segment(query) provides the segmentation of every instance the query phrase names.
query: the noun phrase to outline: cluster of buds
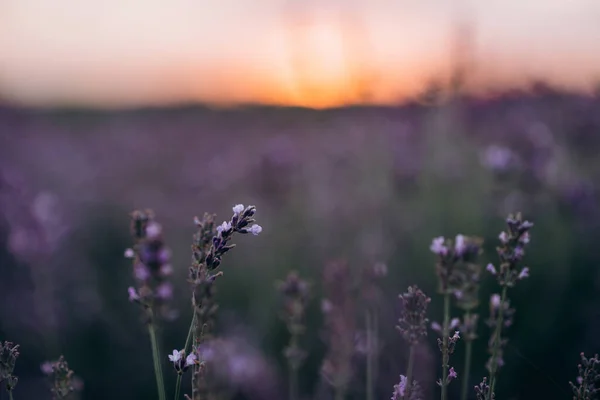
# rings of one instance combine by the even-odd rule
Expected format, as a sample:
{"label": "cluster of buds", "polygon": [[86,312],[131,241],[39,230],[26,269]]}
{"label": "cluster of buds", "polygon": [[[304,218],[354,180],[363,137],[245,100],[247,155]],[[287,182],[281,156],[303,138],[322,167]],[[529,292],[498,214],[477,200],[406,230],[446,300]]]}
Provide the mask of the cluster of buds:
{"label": "cluster of buds", "polygon": [[256,206],[249,206],[245,207],[241,204],[233,206],[233,214],[230,221],[225,221],[216,228],[217,235],[212,238],[212,245],[206,257],[206,265],[209,271],[215,270],[221,263],[221,256],[234,247],[236,245],[227,245],[233,236],[234,232],[242,234],[252,233],[253,235],[257,235],[263,230],[260,225],[254,224],[255,220],[253,218],[256,212]]}
{"label": "cluster of buds", "polygon": [[409,344],[414,345],[420,342],[421,339],[427,336],[427,326],[429,321],[426,317],[427,309],[431,299],[424,294],[416,285],[409,287],[406,293],[399,295],[402,305],[401,315],[397,327],[402,336]]}
{"label": "cluster of buds", "polygon": [[[458,330],[453,335],[448,337],[447,344],[447,348],[444,348],[444,341],[440,338],[437,339],[438,347],[446,359],[455,351],[456,344],[460,338],[460,334]],[[440,387],[448,385],[451,381],[459,377],[453,367],[450,367],[446,379],[444,383],[442,379],[438,379],[437,383]]]}
{"label": "cluster of buds", "polygon": [[134,246],[125,251],[125,257],[133,259],[133,274],[136,280],[137,288],[132,287],[128,288],[130,301],[139,303],[147,310],[154,311],[148,314],[149,322],[151,322],[152,315],[156,311],[164,317],[171,317],[175,314],[167,305],[173,294],[173,288],[168,279],[174,270],[170,264],[171,250],[165,245],[161,225],[155,221],[153,212],[149,210],[142,211],[136,210],[131,215],[131,232],[135,242]]}
{"label": "cluster of buds", "polygon": [[71,393],[75,391],[77,385],[74,378],[74,372],[69,367],[62,354],[56,362],[44,362],[41,367],[43,373],[44,373],[52,379],[52,385],[51,392],[54,400],[66,399]]}
{"label": "cluster of buds", "polygon": [[407,377],[403,375],[400,375],[400,380],[398,384],[394,385],[394,390],[392,395],[391,400],[420,400],[423,398],[423,394],[422,389],[417,381],[414,379],[411,385],[407,385],[408,381]]}
{"label": "cluster of buds", "polygon": [[597,386],[600,381],[600,359],[597,353],[593,358],[587,358],[584,353],[581,353],[581,362],[578,366],[579,375],[576,380],[577,384],[570,382],[569,383],[573,392],[573,400],[591,400],[596,398],[600,390]]}
{"label": "cluster of buds", "polygon": [[486,269],[493,275],[495,275],[500,285],[510,287],[514,286],[516,282],[529,276],[529,271],[528,267],[521,267],[521,262],[525,254],[524,248],[530,242],[530,235],[529,231],[533,227],[533,223],[522,219],[520,212],[516,216],[510,215],[506,221],[508,227],[507,231],[502,231],[499,236],[500,244],[496,249],[499,257],[500,266],[498,270],[493,264],[488,264]]}
{"label": "cluster of buds", "polygon": [[492,392],[490,397],[490,390],[491,390],[486,377],[484,377],[482,381],[479,385],[477,385],[474,387],[476,395],[477,400],[494,400],[495,398],[494,392],[493,394]]}
{"label": "cluster of buds", "polygon": [[326,297],[322,303],[322,308],[325,318],[326,336],[328,351],[322,365],[321,372],[326,381],[333,386],[338,393],[343,393],[346,389],[352,376],[352,358],[356,349],[355,341],[356,333],[356,297],[353,293],[354,289],[352,279],[351,269],[348,263],[344,261],[335,261],[327,264],[324,270],[323,280]]}
{"label": "cluster of buds", "polygon": [[[501,301],[501,296],[497,294],[493,294],[490,298],[490,316],[487,322],[493,333],[492,334],[489,341],[489,351],[492,355],[488,361],[487,366],[488,371],[492,372],[493,353],[493,347],[496,340],[498,341],[498,346],[496,350],[495,363],[496,361],[496,370],[504,365],[503,356],[503,349],[508,342],[507,338],[502,337],[503,329],[512,325],[515,309],[511,308],[509,300]],[[500,320],[500,313],[502,313],[502,323]],[[503,325],[498,327],[500,323]],[[498,337],[495,335],[501,335]]]}
{"label": "cluster of buds", "polygon": [[14,389],[19,379],[13,374],[17,358],[19,357],[19,345],[6,341],[4,343],[0,342],[0,383],[5,382],[7,391],[10,392]]}
{"label": "cluster of buds", "polygon": [[[456,344],[460,338],[460,333],[459,331],[455,331],[453,335],[448,337],[448,354],[450,355],[454,353]],[[443,351],[443,340],[440,338],[438,338],[437,341],[440,351]]]}
{"label": "cluster of buds", "polygon": [[[469,237],[460,234],[453,240],[442,237],[434,238],[430,246],[430,250],[438,256],[436,267],[436,273],[438,277],[439,285],[438,291],[442,294],[454,294],[459,299],[466,302],[473,291],[472,286],[470,281],[473,280],[473,274],[463,268],[465,266],[476,266],[477,258],[481,253],[481,239]],[[478,275],[475,275],[476,284],[478,284]]]}
{"label": "cluster of buds", "polygon": [[305,330],[304,321],[305,313],[310,293],[308,283],[300,278],[296,272],[292,271],[288,275],[285,281],[279,282],[277,285],[279,291],[283,297],[284,307],[283,314],[283,318],[287,325],[288,330],[291,336],[290,343],[283,352],[286,357],[290,366],[294,370],[299,369],[306,355],[304,351],[298,346],[298,337],[303,334]]}
{"label": "cluster of buds", "polygon": [[172,354],[168,356],[169,361],[172,363],[174,368],[178,375],[181,375],[188,370],[189,367],[197,364],[197,356],[193,352],[186,356],[185,350],[178,350],[174,349]]}

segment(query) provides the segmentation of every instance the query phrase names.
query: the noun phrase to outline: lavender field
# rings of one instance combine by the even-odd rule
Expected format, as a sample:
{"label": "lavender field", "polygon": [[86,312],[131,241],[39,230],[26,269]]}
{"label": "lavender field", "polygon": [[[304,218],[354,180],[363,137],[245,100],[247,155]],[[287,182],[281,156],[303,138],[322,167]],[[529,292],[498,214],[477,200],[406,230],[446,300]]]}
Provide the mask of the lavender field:
{"label": "lavender field", "polygon": [[[518,212],[535,223],[524,261],[531,275],[510,291],[511,306],[515,309],[496,389],[496,399],[572,399],[569,383],[577,378],[581,352],[591,355],[600,349],[600,208],[600,98],[543,90],[532,93],[512,93],[485,100],[466,98],[441,106],[359,107],[327,110],[257,107],[216,110],[200,107],[122,111],[0,109],[0,339],[19,343],[17,400],[50,398],[47,380],[39,366],[64,354],[76,376],[73,399],[157,399],[150,343],[137,306],[128,300],[128,287],[135,286],[131,263],[123,254],[132,244],[129,212],[151,207],[172,253],[171,319],[161,322],[158,332],[168,399],[174,395],[176,372],[166,356],[184,345],[192,312],[188,276],[195,216],[215,212],[217,223],[229,219],[236,203],[255,205],[261,235],[239,235],[232,241],[239,246],[223,257],[216,299],[219,307],[214,334],[219,340],[211,372],[220,386],[218,400],[287,400],[289,380],[284,352],[290,336],[281,315],[285,305],[277,285],[293,269],[310,284],[304,332],[298,341],[306,355],[298,374],[299,399],[334,399],[326,370],[332,338],[323,309],[334,295],[328,270],[339,262],[353,272],[385,265],[372,294],[377,314],[377,356],[373,383],[374,399],[389,399],[407,365],[408,347],[395,327],[402,311],[398,296],[414,283],[432,298],[428,311],[430,322],[442,322],[442,300],[436,293],[436,259],[429,247],[436,236],[474,235],[483,238],[481,266],[497,262],[496,248],[508,214]],[[348,309],[357,311],[341,332],[354,338],[348,359],[346,399],[364,399],[369,347],[359,298]],[[490,330],[486,325],[490,295],[498,291],[493,275],[482,271],[480,321],[468,386],[472,389],[484,376]],[[436,382],[441,373],[436,334],[432,331],[417,347],[414,373],[427,398],[439,398]],[[462,342],[458,342],[452,364],[462,381],[464,367]],[[449,386],[449,399],[460,398],[461,382]],[[182,393],[190,393],[190,375],[183,375]]]}

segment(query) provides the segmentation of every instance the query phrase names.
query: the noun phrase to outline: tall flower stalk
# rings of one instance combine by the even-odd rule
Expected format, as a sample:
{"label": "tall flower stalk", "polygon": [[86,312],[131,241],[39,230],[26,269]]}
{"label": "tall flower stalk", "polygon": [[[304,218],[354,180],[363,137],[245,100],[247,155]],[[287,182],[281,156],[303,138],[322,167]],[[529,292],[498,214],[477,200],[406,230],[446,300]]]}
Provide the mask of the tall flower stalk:
{"label": "tall flower stalk", "polygon": [[479,305],[479,294],[481,273],[482,269],[478,259],[478,257],[482,252],[483,239],[475,237],[463,237],[463,255],[460,260],[457,270],[459,290],[455,291],[456,306],[464,312],[459,327],[465,346],[465,360],[461,391],[461,400],[467,400],[469,391],[469,382],[471,367],[472,351],[473,343],[477,338],[477,327],[479,316],[476,311]]}
{"label": "tall flower stalk", "polygon": [[284,351],[288,366],[289,380],[289,400],[297,400],[299,395],[298,390],[298,374],[306,356],[305,352],[300,346],[299,339],[306,329],[304,324],[305,312],[309,297],[309,286],[307,282],[301,279],[295,271],[291,271],[288,275],[285,281],[278,283],[278,290],[282,294],[284,305],[282,318],[286,323],[287,328],[290,335],[290,340],[288,345]]}
{"label": "tall flower stalk", "polygon": [[496,248],[499,259],[499,266],[498,270],[493,264],[488,264],[486,269],[495,276],[501,289],[501,295],[493,295],[491,302],[491,315],[489,323],[493,330],[489,345],[490,358],[487,365],[489,373],[489,391],[487,400],[492,400],[497,382],[497,375],[499,368],[503,365],[502,348],[508,340],[502,336],[503,328],[510,325],[509,319],[515,311],[509,307],[508,294],[508,289],[514,287],[517,282],[529,276],[529,267],[522,267],[522,260],[525,254],[524,248],[530,241],[530,229],[534,226],[531,222],[524,220],[519,212],[515,215],[509,215],[506,220],[507,230],[499,234],[500,245]]}
{"label": "tall flower stalk", "polygon": [[576,384],[572,382],[569,382],[573,393],[573,400],[592,400],[597,398],[600,391],[600,359],[597,353],[593,356],[595,357],[587,358],[584,353],[580,353],[581,362],[578,366],[579,375],[576,380]]}
{"label": "tall flower stalk", "polygon": [[383,263],[380,262],[372,264],[368,264],[362,271],[362,276],[359,285],[364,308],[365,321],[366,343],[366,400],[372,400],[376,399],[375,388],[378,377],[379,352],[380,348],[379,341],[379,311],[382,299],[382,291],[379,285],[379,281],[387,275],[387,265]]}
{"label": "tall flower stalk", "polygon": [[155,221],[153,212],[149,210],[131,212],[131,233],[134,239],[134,246],[125,251],[125,256],[133,260],[133,274],[136,281],[136,287],[129,287],[129,300],[140,305],[150,338],[157,389],[159,400],[166,400],[160,348],[156,330],[158,318],[169,318],[174,314],[168,304],[172,297],[173,289],[171,284],[168,280],[173,271],[170,261],[171,252],[164,242],[161,225]]}
{"label": "tall flower stalk", "polygon": [[451,319],[451,301],[452,297],[460,298],[464,296],[465,284],[465,274],[463,266],[472,262],[481,253],[481,247],[477,240],[458,234],[454,240],[438,237],[433,240],[430,249],[433,253],[437,255],[436,272],[438,279],[438,293],[443,296],[443,322],[441,327],[436,323],[432,324],[438,328],[434,329],[442,336],[438,340],[438,346],[442,355],[442,377],[438,380],[438,384],[441,388],[441,400],[447,400],[447,388],[449,383],[459,376],[449,364],[450,356],[454,351],[456,343],[460,339],[459,330],[451,335],[449,331],[459,325],[458,319]]}
{"label": "tall flower stalk", "polygon": [[17,384],[18,380],[17,376],[14,375],[14,370],[16,362],[20,354],[19,351],[19,345],[6,341],[4,343],[0,342],[0,384],[4,384],[9,395],[9,399],[13,400],[13,391]]}
{"label": "tall flower stalk", "polygon": [[409,345],[409,354],[407,371],[406,376],[401,375],[400,379],[400,383],[396,389],[398,399],[404,399],[411,400],[415,398],[417,382],[413,380],[413,375],[415,348],[423,338],[427,337],[427,326],[429,321],[426,317],[427,309],[431,299],[424,294],[416,285],[409,287],[406,293],[400,295],[399,297],[402,305],[401,316],[396,327],[404,339]]}
{"label": "tall flower stalk", "polygon": [[357,303],[352,279],[351,270],[347,262],[342,261],[328,263],[324,270],[323,280],[326,297],[321,304],[325,319],[326,339],[328,350],[321,368],[322,375],[334,390],[334,400],[344,400],[353,373],[352,366],[352,359],[355,349],[356,319],[356,309]]}
{"label": "tall flower stalk", "polygon": [[256,207],[239,204],[232,208],[233,214],[229,221],[224,221],[221,225],[215,226],[214,215],[204,214],[203,219],[195,218],[195,223],[198,229],[193,237],[192,250],[192,263],[189,269],[189,276],[188,280],[192,286],[192,299],[193,315],[190,328],[192,335],[192,346],[197,358],[193,367],[192,382],[192,400],[206,400],[210,389],[206,380],[206,373],[207,365],[201,354],[202,344],[211,338],[215,318],[218,307],[215,301],[216,288],[215,283],[217,278],[223,274],[218,270],[221,264],[223,255],[236,246],[229,243],[235,234],[250,234],[257,235],[262,231],[262,227],[254,223],[254,216],[256,212]]}

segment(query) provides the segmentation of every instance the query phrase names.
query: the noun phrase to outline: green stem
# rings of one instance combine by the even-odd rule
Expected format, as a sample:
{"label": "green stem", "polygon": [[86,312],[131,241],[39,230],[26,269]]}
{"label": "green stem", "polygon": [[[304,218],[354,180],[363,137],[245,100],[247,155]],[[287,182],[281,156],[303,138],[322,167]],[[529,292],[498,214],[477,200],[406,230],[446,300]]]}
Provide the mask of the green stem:
{"label": "green stem", "polygon": [[292,400],[296,400],[298,397],[298,372],[296,368],[289,367],[289,399]]}
{"label": "green stem", "polygon": [[195,325],[196,317],[196,313],[194,313],[188,331],[184,348],[185,353],[188,354],[188,349],[190,342],[192,339],[194,329]]}
{"label": "green stem", "polygon": [[178,400],[180,395],[181,383],[182,379],[182,375],[180,372],[177,376],[175,393],[174,400]]}
{"label": "green stem", "polygon": [[161,365],[160,353],[156,336],[155,328],[153,323],[149,323],[148,326],[152,348],[155,373],[159,400],[166,400],[165,390],[164,385],[162,372]]}
{"label": "green stem", "polygon": [[449,334],[450,312],[450,294],[445,292],[444,297],[444,310],[443,331],[442,354],[443,352],[442,363],[442,371],[441,394],[441,400],[447,400],[448,368],[449,370],[449,353],[448,346]]}
{"label": "green stem", "polygon": [[503,286],[499,311],[498,312],[498,317],[497,324],[495,328],[494,336],[493,341],[491,362],[490,381],[490,391],[488,397],[491,400],[494,393],[496,382],[496,377],[498,364],[497,359],[501,341],[500,339],[502,331],[504,314],[504,305],[506,300],[507,294],[507,286]]}
{"label": "green stem", "polygon": [[367,310],[365,315],[366,333],[367,358],[366,361],[367,362],[366,369],[367,381],[366,386],[367,396],[367,400],[374,400],[373,385],[374,379],[373,372],[373,342],[372,338],[373,332],[373,325],[372,316],[370,310]]}
{"label": "green stem", "polygon": [[344,400],[345,398],[345,392],[344,388],[340,387],[336,387],[335,390],[335,400]]}
{"label": "green stem", "polygon": [[374,361],[372,365],[374,383],[378,382],[379,358],[379,329],[378,314],[376,310],[373,314],[373,334],[372,338],[373,340],[372,345],[373,343],[372,352]]}
{"label": "green stem", "polygon": [[407,373],[406,377],[407,377],[405,392],[405,397],[404,395],[403,399],[406,397],[410,398],[410,391],[412,386],[413,378],[413,373],[415,346],[411,344],[409,352],[409,357],[408,362]]}
{"label": "green stem", "polygon": [[8,391],[9,395],[9,400],[13,400],[13,394],[12,392],[14,391],[10,390]]}
{"label": "green stem", "polygon": [[[462,385],[461,400],[467,400],[468,396],[469,384],[468,384],[470,372],[472,352],[472,340],[466,340],[465,343],[466,347],[465,348],[465,369],[464,369]],[[467,311],[467,315],[469,314]],[[469,317],[465,317],[465,319]]]}

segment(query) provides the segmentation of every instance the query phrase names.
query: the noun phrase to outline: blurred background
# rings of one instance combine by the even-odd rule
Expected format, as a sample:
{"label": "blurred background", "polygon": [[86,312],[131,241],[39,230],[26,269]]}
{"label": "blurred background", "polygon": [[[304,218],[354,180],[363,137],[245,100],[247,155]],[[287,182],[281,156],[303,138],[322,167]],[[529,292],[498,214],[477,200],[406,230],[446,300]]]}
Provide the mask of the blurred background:
{"label": "blurred background", "polygon": [[[355,269],[381,262],[388,266],[379,318],[382,350],[376,398],[388,398],[406,367],[407,348],[394,328],[399,314],[398,294],[415,282],[433,298],[429,319],[441,321],[441,299],[436,295],[435,258],[428,248],[433,236],[477,235],[486,239],[482,263],[496,262],[495,247],[507,213],[520,211],[535,224],[526,261],[532,276],[510,292],[516,311],[498,389],[499,399],[571,399],[568,381],[576,378],[580,351],[591,353],[600,349],[599,245],[600,225],[600,3],[593,0],[553,1],[332,0],[320,1],[265,0],[147,1],[3,0],[0,4],[0,339],[21,343],[15,399],[51,398],[39,364],[64,354],[83,384],[79,399],[156,398],[150,346],[136,306],[127,301],[127,287],[134,283],[130,264],[122,255],[131,244],[128,213],[137,208],[153,208],[173,254],[176,320],[160,326],[164,354],[183,345],[191,314],[187,276],[194,217],[208,210],[227,220],[235,203],[256,204],[262,235],[237,238],[238,247],[224,258],[224,276],[218,283],[218,333],[229,345],[226,373],[233,399],[278,399],[287,396],[284,350],[288,337],[274,283],[293,269],[312,282],[313,294],[308,313],[308,331],[301,343],[310,354],[300,376],[302,398],[328,399],[319,371],[325,350],[321,309],[323,267],[331,260],[346,258]],[[420,354],[418,378],[433,391],[440,358],[433,334]],[[488,331],[482,322],[470,384],[474,385],[484,377]],[[348,398],[364,398],[359,321],[355,381]],[[498,287],[490,276],[483,281],[481,314],[487,317],[487,299]],[[169,397],[176,374],[164,365]],[[460,376],[463,355],[460,346],[454,364]],[[458,396],[459,385],[452,385],[451,398]]]}

